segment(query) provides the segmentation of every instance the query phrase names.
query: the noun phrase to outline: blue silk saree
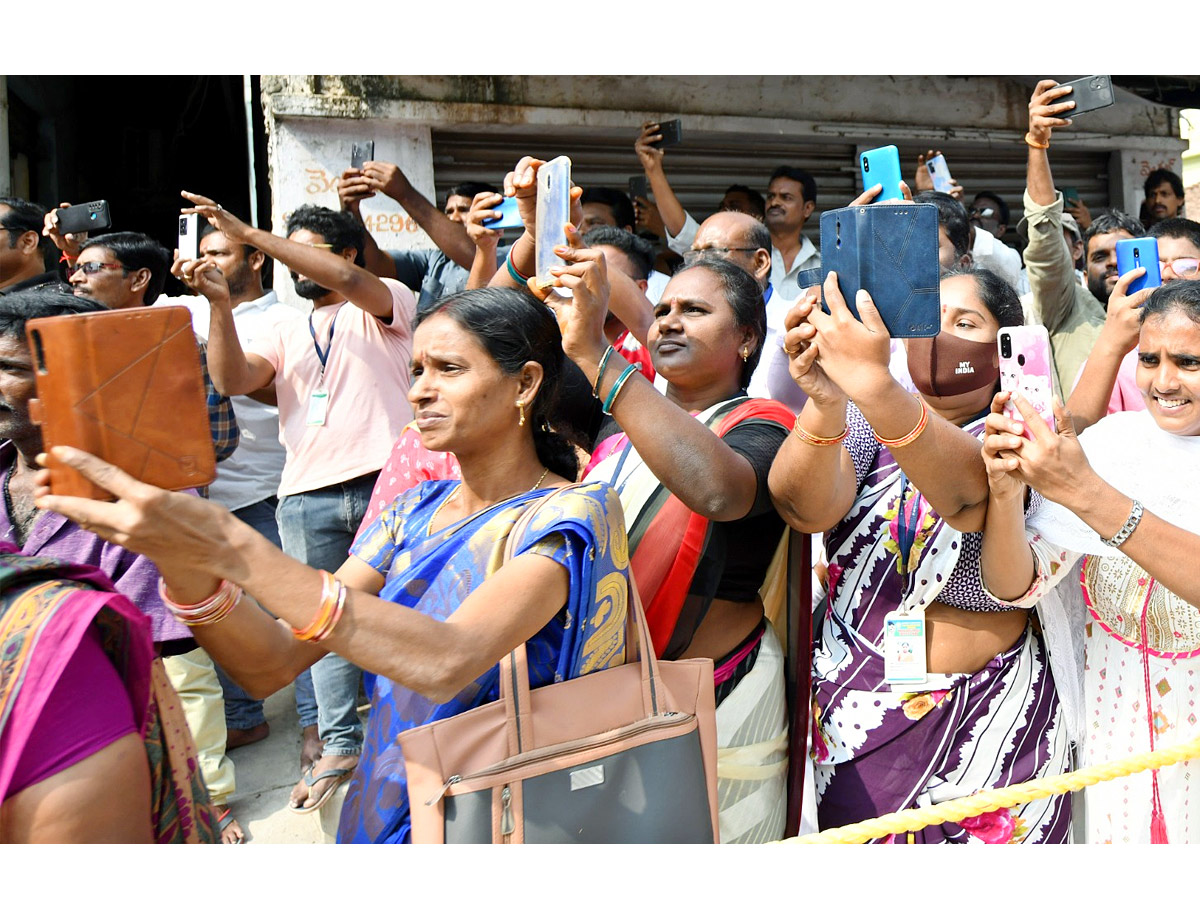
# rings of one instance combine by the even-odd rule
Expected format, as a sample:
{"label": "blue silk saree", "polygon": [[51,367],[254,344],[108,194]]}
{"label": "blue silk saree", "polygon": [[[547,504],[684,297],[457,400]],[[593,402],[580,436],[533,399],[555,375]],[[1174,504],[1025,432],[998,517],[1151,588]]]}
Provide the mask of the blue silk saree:
{"label": "blue silk saree", "polygon": [[[526,643],[531,688],[565,680],[623,663],[630,563],[621,503],[608,484],[590,483],[573,486],[539,508],[512,554],[535,553],[553,558],[569,572],[569,594],[563,609]],[[354,544],[351,552],[386,578],[381,598],[445,621],[478,586],[503,563],[506,538],[519,517],[551,489],[526,493],[502,502],[431,534],[430,523],[458,485],[459,481],[427,481],[398,496]],[[395,737],[409,728],[452,716],[499,698],[498,664],[463,688],[453,699],[440,704],[380,675],[375,682],[362,757],[351,780],[340,819],[339,843],[402,843],[410,841],[409,801],[404,759]]]}

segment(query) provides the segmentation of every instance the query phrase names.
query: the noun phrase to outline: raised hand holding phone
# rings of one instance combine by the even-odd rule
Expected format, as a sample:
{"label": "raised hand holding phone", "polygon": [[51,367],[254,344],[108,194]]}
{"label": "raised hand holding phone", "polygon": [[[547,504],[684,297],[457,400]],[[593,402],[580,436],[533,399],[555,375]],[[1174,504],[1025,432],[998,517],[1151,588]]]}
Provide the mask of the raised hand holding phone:
{"label": "raised hand holding phone", "polygon": [[[1015,421],[1024,423],[1024,419],[1011,397],[1022,396],[1052,431],[1054,427],[1053,398],[1049,335],[1042,325],[1003,326],[998,333],[1000,384],[1001,390],[1011,395],[1003,410],[1006,415]],[[1026,424],[1023,436],[1033,440],[1033,433]]]}
{"label": "raised hand holding phone", "polygon": [[899,153],[894,144],[862,152],[859,160],[864,190],[876,184],[882,185],[882,189],[873,202],[903,199],[903,194],[900,186],[902,182]]}

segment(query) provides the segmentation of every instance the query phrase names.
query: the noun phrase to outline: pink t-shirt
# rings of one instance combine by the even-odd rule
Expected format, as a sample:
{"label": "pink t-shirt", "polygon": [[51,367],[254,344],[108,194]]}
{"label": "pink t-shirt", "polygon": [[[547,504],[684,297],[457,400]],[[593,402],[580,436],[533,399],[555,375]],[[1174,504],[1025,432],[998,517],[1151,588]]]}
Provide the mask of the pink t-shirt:
{"label": "pink t-shirt", "polygon": [[[1136,373],[1138,358],[1138,351],[1136,347],[1122,358],[1112,392],[1106,410],[1106,415],[1124,411],[1137,411],[1146,409],[1144,398],[1136,382]],[[1082,367],[1075,379],[1075,386],[1079,382],[1083,372]]]}
{"label": "pink t-shirt", "polygon": [[367,511],[356,536],[356,541],[375,520],[400,494],[424,481],[435,480],[461,480],[461,469],[453,453],[428,450],[424,445],[419,431],[414,423],[409,423],[403,430],[378,477],[369,502]]}
{"label": "pink t-shirt", "polygon": [[314,310],[311,321],[323,352],[330,343],[323,383],[328,396],[324,425],[308,425],[310,400],[320,381],[321,366],[307,317],[282,325],[265,339],[248,343],[246,351],[263,357],[275,368],[281,441],[287,453],[278,493],[280,497],[326,487],[381,469],[400,431],[413,417],[407,398],[411,378],[412,327],[416,298],[405,285],[390,279],[381,279],[393,296],[392,322],[386,323],[349,302]]}

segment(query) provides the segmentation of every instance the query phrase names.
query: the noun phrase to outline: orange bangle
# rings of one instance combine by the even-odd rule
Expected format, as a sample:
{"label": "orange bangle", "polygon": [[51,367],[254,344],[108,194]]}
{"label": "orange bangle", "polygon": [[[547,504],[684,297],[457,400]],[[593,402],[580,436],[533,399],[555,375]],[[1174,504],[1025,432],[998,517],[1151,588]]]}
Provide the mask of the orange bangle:
{"label": "orange bangle", "polygon": [[1036,149],[1045,150],[1049,149],[1050,145],[1048,142],[1044,143],[1040,143],[1033,139],[1031,135],[1027,132],[1024,136],[1025,143],[1031,147]]}
{"label": "orange bangle", "polygon": [[921,408],[921,415],[915,427],[908,434],[896,439],[885,439],[873,430],[874,437],[881,445],[891,448],[901,448],[913,443],[924,431],[928,423],[928,406],[918,397]]}
{"label": "orange bangle", "polygon": [[328,637],[339,622],[344,609],[346,594],[345,587],[328,572],[321,569],[322,583],[322,590],[319,608],[313,620],[305,628],[299,629],[292,627],[292,631],[297,640],[309,642],[319,642]]}
{"label": "orange bangle", "polygon": [[834,437],[821,437],[813,435],[801,428],[798,418],[792,429],[793,434],[809,445],[821,447],[826,446],[833,446],[841,443],[848,434],[848,424],[840,434]]}

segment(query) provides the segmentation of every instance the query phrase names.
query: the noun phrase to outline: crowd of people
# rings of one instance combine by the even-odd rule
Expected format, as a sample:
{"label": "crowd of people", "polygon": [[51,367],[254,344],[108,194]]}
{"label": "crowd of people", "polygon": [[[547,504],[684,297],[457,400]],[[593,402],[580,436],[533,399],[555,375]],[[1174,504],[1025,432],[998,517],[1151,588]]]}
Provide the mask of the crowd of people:
{"label": "crowd of people", "polygon": [[[1074,103],[1054,81],[1039,82],[1029,102],[1027,181],[1019,223],[993,190],[935,192],[922,153],[902,202],[930,203],[938,214],[941,322],[936,338],[891,339],[869,294],[846,298],[806,231],[819,186],[808,172],[783,165],[760,191],[733,183],[714,214],[697,222],[672,191],[658,123],[646,123],[633,144],[651,195],[576,186],[551,283],[535,277],[538,158],[523,157],[499,185],[458,184],[439,212],[395,164],[371,160],[339,177],[340,210],[308,205],[289,213],[284,236],[246,224],[215,199],[184,191],[180,209],[203,220],[198,259],[179,259],[143,233],[62,234],[55,209],[0,197],[0,463],[5,467],[0,542],[0,841],[242,841],[230,750],[269,735],[261,699],[293,683],[302,736],[292,811],[308,815],[343,793],[339,841],[406,842],[412,837],[400,732],[498,699],[498,660],[524,641],[533,688],[622,664],[626,616],[635,584],[658,657],[713,659],[720,840],[757,843],[931,804],[1176,744],[1199,735],[1200,577],[1189,563],[1200,550],[1200,442],[1200,225],[1184,217],[1182,182],[1168,170],[1149,176],[1141,217],[1063,201],[1050,162]],[[37,391],[26,321],[145,305],[186,305],[199,343],[218,475],[207,491],[164,492],[74,447],[46,447],[29,407]],[[1198,762],[1091,786],[1076,805],[1066,793],[885,840],[925,843],[1191,842],[1190,777]],[[1056,404],[1053,428],[1019,394],[1000,390],[997,332],[1028,323],[1048,330]],[[384,251],[363,225],[360,202],[381,193],[398,203],[437,245],[435,250]],[[1116,241],[1146,235],[1157,240],[1162,287],[1131,290],[1144,268],[1118,276]],[[888,669],[895,622],[917,623],[924,677],[903,685]],[[118,499],[108,502],[49,493],[47,452]],[[525,228],[508,245],[489,223],[504,197],[514,197]],[[263,286],[271,259],[289,270],[303,313]],[[814,605],[811,637],[787,615],[789,593]],[[795,534],[816,536],[813,571],[795,569]],[[506,549],[517,522],[554,491],[550,502]],[[867,183],[854,206],[873,202],[880,186]],[[162,296],[170,273],[188,293]],[[789,646],[807,672],[788,671]]]}

